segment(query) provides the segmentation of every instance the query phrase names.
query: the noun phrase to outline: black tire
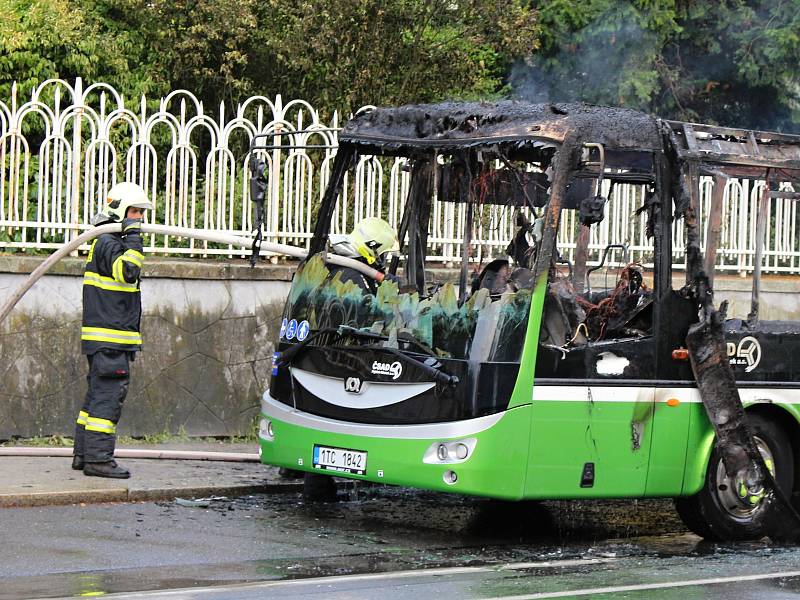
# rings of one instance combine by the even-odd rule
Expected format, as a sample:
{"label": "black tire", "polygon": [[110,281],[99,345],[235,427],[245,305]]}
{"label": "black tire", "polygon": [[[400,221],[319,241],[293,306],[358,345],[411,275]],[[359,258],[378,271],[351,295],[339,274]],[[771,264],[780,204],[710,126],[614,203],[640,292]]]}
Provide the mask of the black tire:
{"label": "black tire", "polygon": [[[693,496],[675,499],[676,510],[686,526],[693,532],[709,541],[738,541],[760,539],[766,535],[763,527],[764,505],[759,505],[753,508],[735,504],[731,500],[731,493],[725,479],[719,451],[715,448],[710,458],[703,488]],[[775,471],[774,476],[778,485],[787,496],[791,496],[794,482],[794,457],[789,436],[777,423],[759,415],[748,415],[748,422],[756,442],[772,456]]]}
{"label": "black tire", "polygon": [[332,476],[313,473],[305,473],[303,484],[303,497],[305,501],[322,502],[335,502],[337,499],[337,486]]}
{"label": "black tire", "polygon": [[305,474],[304,472],[297,470],[281,467],[279,470],[279,477],[282,479],[292,480],[303,479]]}

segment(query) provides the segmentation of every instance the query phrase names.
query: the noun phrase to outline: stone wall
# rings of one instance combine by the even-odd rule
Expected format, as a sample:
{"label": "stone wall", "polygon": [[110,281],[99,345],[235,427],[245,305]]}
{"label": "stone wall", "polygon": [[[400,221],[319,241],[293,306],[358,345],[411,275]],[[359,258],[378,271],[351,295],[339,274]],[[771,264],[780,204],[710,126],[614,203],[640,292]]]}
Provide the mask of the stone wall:
{"label": "stone wall", "polygon": [[[120,435],[137,435],[184,432],[189,435],[232,435],[247,433],[258,411],[260,396],[268,382],[274,340],[278,334],[282,307],[288,293],[291,267],[263,265],[251,270],[245,261],[166,260],[147,257],[142,285],[144,349],[132,365],[132,380],[119,429]],[[54,273],[44,277],[28,293],[0,327],[0,439],[72,433],[74,421],[86,390],[87,361],[80,353],[81,297],[83,259],[67,259],[58,264]],[[12,255],[0,255],[0,304],[43,259]]]}
{"label": "stone wall", "polygon": [[[781,320],[800,321],[800,303],[797,298],[800,291],[800,277],[788,275],[770,275],[762,277],[760,297],[759,318],[763,320]],[[751,298],[753,281],[751,277],[717,276],[714,283],[715,291],[715,302],[718,304],[727,299],[729,305],[727,314],[728,318],[746,319],[751,309]],[[684,283],[675,281],[674,287],[678,288]]]}

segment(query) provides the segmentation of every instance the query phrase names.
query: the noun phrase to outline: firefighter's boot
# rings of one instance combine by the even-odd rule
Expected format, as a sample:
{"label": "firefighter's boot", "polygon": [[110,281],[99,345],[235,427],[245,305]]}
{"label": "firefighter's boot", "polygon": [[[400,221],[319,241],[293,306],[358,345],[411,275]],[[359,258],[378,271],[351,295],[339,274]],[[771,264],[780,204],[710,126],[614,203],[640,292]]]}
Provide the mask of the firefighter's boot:
{"label": "firefighter's boot", "polygon": [[71,468],[75,470],[83,470],[85,465],[83,456],[75,454],[73,457]]}
{"label": "firefighter's boot", "polygon": [[[752,466],[739,473],[736,480],[737,488],[737,493],[742,504],[749,508],[760,504],[766,494],[763,477],[760,471],[756,465]],[[772,472],[771,464],[768,463],[768,467]]]}
{"label": "firefighter's boot", "polygon": [[130,477],[130,471],[120,466],[115,461],[111,461],[98,463],[86,463],[83,470],[84,474],[88,476],[125,479]]}

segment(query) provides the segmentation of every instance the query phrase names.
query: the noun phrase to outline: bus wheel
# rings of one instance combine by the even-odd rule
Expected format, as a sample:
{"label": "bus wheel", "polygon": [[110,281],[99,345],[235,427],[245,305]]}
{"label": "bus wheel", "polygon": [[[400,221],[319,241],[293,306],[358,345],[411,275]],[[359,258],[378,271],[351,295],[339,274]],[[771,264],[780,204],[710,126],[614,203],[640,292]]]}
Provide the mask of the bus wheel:
{"label": "bus wheel", "polygon": [[[750,505],[737,492],[739,482],[727,476],[719,451],[715,448],[711,455],[703,488],[694,496],[675,499],[676,509],[683,521],[690,530],[710,541],[734,541],[758,539],[764,536],[763,522],[765,509],[764,503]],[[779,486],[787,496],[791,494],[794,481],[794,458],[789,437],[785,431],[773,421],[758,415],[748,415],[748,419],[756,445]]]}
{"label": "bus wheel", "polygon": [[318,502],[335,502],[337,499],[337,485],[332,476],[310,473],[305,473],[303,484],[303,496],[304,500]]}

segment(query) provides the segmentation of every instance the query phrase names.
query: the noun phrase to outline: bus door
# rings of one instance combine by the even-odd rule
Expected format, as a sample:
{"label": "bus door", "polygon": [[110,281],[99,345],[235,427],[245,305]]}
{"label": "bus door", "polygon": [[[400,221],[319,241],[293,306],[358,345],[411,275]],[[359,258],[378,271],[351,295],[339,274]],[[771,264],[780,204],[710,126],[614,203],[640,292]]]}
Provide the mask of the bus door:
{"label": "bus door", "polygon": [[595,378],[580,377],[568,378],[547,376],[561,373],[547,373],[554,360],[562,360],[545,352],[537,361],[537,374],[533,391],[531,448],[525,494],[546,497],[614,497],[643,495],[646,488],[653,433],[653,413],[655,406],[655,388],[650,379],[622,378],[625,369],[638,362],[650,362],[647,357],[652,355],[653,340],[628,340],[571,353],[570,359],[595,371]]}
{"label": "bus door", "polygon": [[652,275],[639,264],[620,257],[615,262],[626,266],[609,269],[607,284],[605,275],[592,277],[592,282],[582,294],[575,291],[570,265],[552,270],[543,308],[532,400],[532,437],[526,492],[537,495],[555,497],[616,497],[644,495],[646,489],[654,425],[657,338],[654,334],[655,293]]}
{"label": "bus door", "polygon": [[[644,495],[647,485],[654,419],[657,340],[655,333],[657,291],[665,285],[658,277],[666,272],[658,260],[664,212],[653,210],[659,203],[654,154],[647,152],[619,152],[604,150],[600,144],[584,144],[581,171],[575,172],[558,212],[558,248],[554,248],[541,320],[532,403],[532,436],[526,492],[531,497],[615,497]],[[635,242],[655,232],[655,250],[635,246]]]}
{"label": "bus door", "polygon": [[697,316],[691,302],[673,290],[668,290],[659,300],[659,312],[657,364],[652,451],[646,492],[647,496],[674,496],[682,493],[688,441],[692,428],[702,433],[703,429],[696,427],[701,424],[704,416],[688,358],[684,352],[686,336],[690,325]]}

